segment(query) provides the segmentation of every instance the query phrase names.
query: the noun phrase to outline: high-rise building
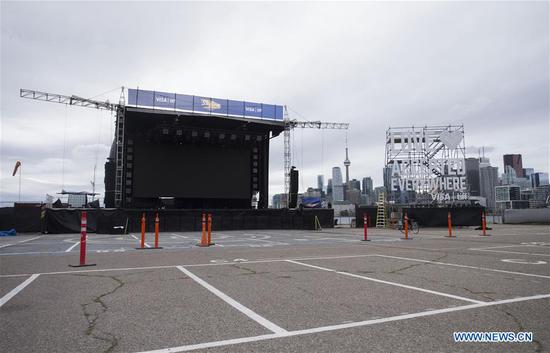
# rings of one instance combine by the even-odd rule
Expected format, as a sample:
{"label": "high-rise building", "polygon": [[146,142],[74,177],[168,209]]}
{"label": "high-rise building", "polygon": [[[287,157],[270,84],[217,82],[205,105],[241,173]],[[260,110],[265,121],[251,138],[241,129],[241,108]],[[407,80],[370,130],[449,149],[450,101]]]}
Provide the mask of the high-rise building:
{"label": "high-rise building", "polygon": [[486,157],[480,157],[479,160],[479,166],[480,168],[490,166],[490,159]]}
{"label": "high-rise building", "polygon": [[523,168],[523,173],[524,177],[530,179],[531,175],[534,174],[534,168]]}
{"label": "high-rise building", "polygon": [[366,195],[369,195],[373,193],[373,182],[371,177],[364,177],[362,180],[362,193]]}
{"label": "high-rise building", "polygon": [[361,204],[361,193],[360,189],[351,188],[347,190],[346,191],[346,200],[353,204],[357,204],[355,205]]}
{"label": "high-rise building", "polygon": [[321,190],[322,192],[324,189],[324,176],[322,175],[318,175],[317,178],[317,188]]}
{"label": "high-rise building", "polygon": [[344,201],[344,186],[342,180],[342,176],[341,169],[338,167],[334,167],[332,170],[332,190],[333,198],[332,196],[333,201]]}
{"label": "high-rise building", "polygon": [[327,196],[328,198],[332,198],[332,178],[329,178],[327,182]]}
{"label": "high-rise building", "polygon": [[549,173],[537,172],[532,174],[531,175],[532,187],[537,187],[547,185],[549,185]]}
{"label": "high-rise building", "polygon": [[466,175],[469,188],[469,192],[471,196],[480,196],[480,166],[479,159],[475,158],[466,158],[465,163]]}
{"label": "high-rise building", "polygon": [[349,182],[349,167],[351,163],[348,157],[348,149],[346,146],[345,150],[346,152],[346,158],[344,162],[344,165],[346,169],[346,184],[350,183]]}
{"label": "high-rise building", "polygon": [[384,186],[378,186],[380,187],[375,187],[374,190],[375,198],[375,202],[379,202],[378,201],[380,197],[380,194],[383,193],[385,194],[387,190],[386,189]]}
{"label": "high-rise building", "polygon": [[288,207],[287,199],[287,195],[285,194],[277,194],[273,195],[272,203],[272,207],[275,208],[284,208]]}
{"label": "high-rise building", "polygon": [[516,176],[516,177],[520,178],[524,178],[522,163],[522,158],[521,154],[507,154],[503,156],[503,161],[505,172],[506,174],[506,166],[510,166],[511,167],[515,170]]}
{"label": "high-rise building", "polygon": [[533,188],[533,199],[530,203],[530,207],[534,208],[538,208],[538,207],[542,208],[547,207],[546,202],[550,197],[550,184],[540,186],[536,187]]}
{"label": "high-rise building", "polygon": [[496,206],[495,201],[495,187],[499,185],[498,176],[498,167],[493,167],[488,165],[486,166],[480,166],[479,171],[479,176],[480,196],[485,197],[486,199],[487,208],[492,211],[494,211]]}
{"label": "high-rise building", "polygon": [[391,166],[387,166],[383,168],[383,185],[385,189],[385,194],[387,200],[395,200],[397,196],[398,198],[399,191],[394,191],[393,192],[391,183],[392,175],[392,168]]}
{"label": "high-rise building", "polygon": [[496,207],[500,210],[512,208],[529,208],[529,202],[525,200],[521,200],[521,191],[519,186],[507,185],[509,186],[499,186],[495,187],[495,195]]}
{"label": "high-rise building", "polygon": [[356,180],[357,179],[352,179],[346,184],[348,184],[348,188],[349,190],[354,189],[361,191],[361,185],[360,181]]}

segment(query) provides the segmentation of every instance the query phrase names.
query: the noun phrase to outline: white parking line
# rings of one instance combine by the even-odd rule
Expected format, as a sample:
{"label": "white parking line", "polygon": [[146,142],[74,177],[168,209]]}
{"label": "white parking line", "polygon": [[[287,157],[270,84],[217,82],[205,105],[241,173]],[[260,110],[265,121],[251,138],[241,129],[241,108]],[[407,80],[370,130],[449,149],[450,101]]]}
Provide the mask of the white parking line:
{"label": "white parking line", "polygon": [[22,283],[5,295],[1,298],[0,299],[0,307],[1,307],[12,298],[32,282],[40,275],[38,274],[33,274],[27,279]]}
{"label": "white parking line", "polygon": [[3,248],[15,245],[24,243],[29,242],[36,239],[40,238],[40,236],[39,236],[28,239],[22,240],[12,244],[12,243],[1,245],[0,248]]}
{"label": "white parking line", "polygon": [[177,237],[185,239],[189,239],[189,237],[187,236],[182,235],[175,233],[171,233],[171,235],[173,235]]}
{"label": "white parking line", "polygon": [[550,254],[546,253],[534,253],[514,251],[502,250],[494,250],[497,249],[507,248],[520,247],[539,247],[540,249],[540,246],[529,244],[518,244],[514,245],[511,245],[497,246],[477,248],[470,248],[467,250],[476,251],[480,251],[500,253],[511,254],[517,254],[535,256],[550,256]]}
{"label": "white parking line", "polygon": [[24,243],[29,242],[36,239],[40,238],[42,236],[36,236],[38,237],[34,237],[29,239],[19,241],[18,243]]}
{"label": "white parking line", "polygon": [[177,266],[177,268],[189,277],[208,290],[233,307],[250,318],[271,331],[277,334],[281,334],[289,332],[256,313],[238,302],[219,290],[197,276],[185,268],[181,266]]}
{"label": "white parking line", "polygon": [[308,329],[263,335],[203,343],[162,349],[143,352],[140,353],[171,353],[218,347],[260,341],[272,339],[319,333],[344,329],[378,324],[436,315],[473,309],[512,303],[550,298],[550,294],[542,294],[533,296],[509,299],[490,302],[485,302],[461,306],[415,313],[362,321],[327,326]]}
{"label": "white parking line", "polygon": [[451,298],[469,302],[474,303],[483,303],[485,302],[450,294],[407,285],[399,283],[382,280],[360,275],[357,275],[352,273],[339,271],[332,269],[313,265],[297,261],[291,260],[286,260],[288,262],[316,269],[335,273],[352,277],[371,281],[400,287],[414,290],[428,293]]}
{"label": "white parking line", "polygon": [[[146,242],[144,242],[145,247],[150,248],[151,248],[151,245]],[[141,240],[137,238],[137,237],[132,234],[129,235],[134,238],[134,239],[139,241],[140,242]]]}
{"label": "white parking line", "polygon": [[419,259],[401,257],[386,255],[377,254],[373,256],[403,260],[420,262],[433,264],[436,265],[451,266],[455,267],[468,268],[486,271],[490,271],[495,272],[511,274],[535,277],[544,278],[550,279],[550,276],[534,274],[519,272],[502,270],[482,267],[473,266],[456,264],[434,261]]}
{"label": "white parking line", "polygon": [[80,241],[77,241],[66,250],[65,251],[65,252],[69,252],[75,247],[80,244]]}
{"label": "white parking line", "polygon": [[535,256],[550,256],[550,254],[535,253],[531,253],[512,251],[498,250],[480,249],[467,249],[470,250],[480,251],[489,252],[499,253],[512,254],[517,254]]}

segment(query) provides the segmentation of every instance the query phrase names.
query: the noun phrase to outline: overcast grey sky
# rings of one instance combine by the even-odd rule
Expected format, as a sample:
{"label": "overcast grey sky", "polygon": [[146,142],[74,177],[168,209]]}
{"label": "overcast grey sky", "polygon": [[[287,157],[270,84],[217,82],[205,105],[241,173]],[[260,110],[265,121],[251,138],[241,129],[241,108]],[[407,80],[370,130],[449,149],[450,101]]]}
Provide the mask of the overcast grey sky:
{"label": "overcast grey sky", "polygon": [[[311,3],[77,2],[1,2],[1,148],[0,201],[17,200],[17,178],[11,176],[16,159],[23,162],[22,200],[40,200],[64,187],[71,190],[89,190],[96,163],[97,191],[103,192],[103,170],[113,136],[113,118],[105,112],[19,98],[19,87],[90,98],[119,86],[288,105],[292,118],[352,123],[348,136],[352,178],[373,177],[376,185],[382,184],[385,130],[391,126],[464,124],[469,151],[485,145],[486,154],[502,173],[502,153],[522,153],[524,166],[549,172],[549,2],[419,2]],[[337,130],[294,130],[293,138],[294,163],[302,172],[300,189],[315,185],[317,173],[328,179],[332,166],[343,166],[345,133]],[[270,195],[283,191],[282,135],[271,142]],[[97,99],[119,100],[116,90]]]}

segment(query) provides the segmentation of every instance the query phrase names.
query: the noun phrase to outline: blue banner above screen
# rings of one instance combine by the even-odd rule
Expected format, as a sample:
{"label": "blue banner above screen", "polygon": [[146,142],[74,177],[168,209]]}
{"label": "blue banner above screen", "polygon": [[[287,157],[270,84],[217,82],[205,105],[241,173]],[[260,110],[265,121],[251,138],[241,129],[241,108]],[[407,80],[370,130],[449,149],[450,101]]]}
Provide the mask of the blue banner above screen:
{"label": "blue banner above screen", "polygon": [[134,89],[128,89],[128,106],[135,106],[182,111],[213,115],[233,117],[245,117],[276,120],[283,120],[283,107],[279,105],[275,105],[231,100],[171,93]]}

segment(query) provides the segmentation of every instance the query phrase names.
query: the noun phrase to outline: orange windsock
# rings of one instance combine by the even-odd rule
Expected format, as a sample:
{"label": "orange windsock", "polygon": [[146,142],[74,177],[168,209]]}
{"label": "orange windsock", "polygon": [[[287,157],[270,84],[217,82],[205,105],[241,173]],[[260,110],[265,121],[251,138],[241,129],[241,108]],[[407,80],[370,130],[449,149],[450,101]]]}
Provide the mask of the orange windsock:
{"label": "orange windsock", "polygon": [[15,166],[12,176],[15,176],[17,172],[21,165],[21,162],[19,161],[17,161],[15,165]]}

